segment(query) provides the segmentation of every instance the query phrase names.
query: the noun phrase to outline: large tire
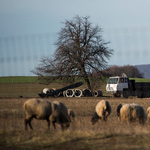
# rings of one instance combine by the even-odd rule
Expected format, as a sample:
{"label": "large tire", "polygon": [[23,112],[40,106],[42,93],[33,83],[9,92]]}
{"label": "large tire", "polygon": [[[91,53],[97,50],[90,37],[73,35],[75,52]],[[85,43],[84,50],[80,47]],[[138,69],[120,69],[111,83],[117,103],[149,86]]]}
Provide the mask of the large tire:
{"label": "large tire", "polygon": [[114,98],[119,97],[121,97],[121,94],[119,93],[114,93],[113,96]]}
{"label": "large tire", "polygon": [[113,98],[116,98],[117,96],[117,94],[115,92],[113,95]]}
{"label": "large tire", "polygon": [[123,90],[122,96],[124,97],[122,98],[128,98],[129,96],[129,91],[127,90]]}

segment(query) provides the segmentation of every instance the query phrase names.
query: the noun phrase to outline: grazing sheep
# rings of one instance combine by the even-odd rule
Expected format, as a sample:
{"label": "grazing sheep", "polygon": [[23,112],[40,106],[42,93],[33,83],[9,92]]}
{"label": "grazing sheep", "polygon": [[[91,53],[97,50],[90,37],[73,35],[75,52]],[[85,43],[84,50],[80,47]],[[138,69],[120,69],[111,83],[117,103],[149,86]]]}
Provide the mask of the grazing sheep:
{"label": "grazing sheep", "polygon": [[65,105],[61,102],[57,101],[53,101],[53,103],[57,104],[59,107],[60,105],[60,107],[63,112],[68,118],[70,121],[71,123],[71,118],[74,118],[75,116],[74,112],[70,109],[67,108],[66,105]]}
{"label": "grazing sheep", "polygon": [[34,129],[33,128],[31,124],[32,119],[34,118],[36,119],[47,120],[48,124],[48,130],[50,127],[50,123],[52,124],[55,129],[56,129],[55,123],[59,123],[61,126],[62,130],[63,130],[69,127],[70,122],[69,120],[58,105],[50,102],[43,99],[39,99],[33,98],[28,100],[24,103],[23,107],[26,112],[25,124],[25,128],[27,131],[27,125],[29,125],[30,129]]}
{"label": "grazing sheep", "polygon": [[57,104],[61,109],[66,116],[68,117],[68,108],[65,106],[67,105],[65,105],[61,102],[57,101],[53,101],[53,103]]}
{"label": "grazing sheep", "polygon": [[123,104],[119,104],[117,107],[117,113],[118,119],[120,122],[120,110],[125,103],[121,103]]}
{"label": "grazing sheep", "polygon": [[150,121],[150,107],[147,108],[147,113],[148,121]]}
{"label": "grazing sheep", "polygon": [[71,120],[75,118],[75,115],[72,109],[68,109],[68,115],[70,119]]}
{"label": "grazing sheep", "polygon": [[131,104],[125,104],[121,107],[120,112],[120,117],[122,122],[133,122],[138,120],[140,122],[138,123],[144,124],[147,118],[147,116],[144,109],[143,108],[143,107],[137,104],[133,104],[135,103]]}
{"label": "grazing sheep", "polygon": [[98,122],[99,119],[101,119],[105,121],[107,121],[107,117],[110,115],[111,111],[111,107],[108,101],[102,100],[96,105],[94,114],[92,118],[91,117],[91,121],[93,125],[97,122]]}

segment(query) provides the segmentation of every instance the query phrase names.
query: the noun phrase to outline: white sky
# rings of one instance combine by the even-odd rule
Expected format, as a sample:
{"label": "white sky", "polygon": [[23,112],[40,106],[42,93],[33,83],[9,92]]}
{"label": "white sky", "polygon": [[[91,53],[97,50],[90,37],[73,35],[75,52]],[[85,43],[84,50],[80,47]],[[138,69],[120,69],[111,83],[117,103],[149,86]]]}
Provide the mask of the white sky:
{"label": "white sky", "polygon": [[[0,70],[0,76],[29,75],[34,75],[29,72],[33,69],[38,65],[40,58],[44,55],[52,55],[56,48],[53,45],[57,38],[56,34],[60,31],[63,21],[72,19],[75,15],[84,16],[90,16],[90,20],[94,26],[98,24],[103,30],[103,39],[112,43],[108,46],[114,50],[114,54],[107,63],[113,65],[131,65],[150,64],[149,60],[150,56],[150,8],[150,0],[128,0],[124,1],[118,0],[78,0],[74,1],[68,0],[0,0]],[[49,43],[46,47],[44,42],[39,42],[43,40],[49,35]],[[24,44],[26,43],[29,47]],[[12,43],[15,41],[15,44]]]}

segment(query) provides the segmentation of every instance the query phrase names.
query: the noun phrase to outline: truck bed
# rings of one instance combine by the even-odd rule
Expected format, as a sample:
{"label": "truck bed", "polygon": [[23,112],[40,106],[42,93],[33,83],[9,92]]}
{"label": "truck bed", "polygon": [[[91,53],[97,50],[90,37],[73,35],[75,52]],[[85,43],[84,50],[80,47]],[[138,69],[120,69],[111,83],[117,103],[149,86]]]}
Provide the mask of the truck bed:
{"label": "truck bed", "polygon": [[135,89],[145,89],[150,90],[150,82],[135,82]]}

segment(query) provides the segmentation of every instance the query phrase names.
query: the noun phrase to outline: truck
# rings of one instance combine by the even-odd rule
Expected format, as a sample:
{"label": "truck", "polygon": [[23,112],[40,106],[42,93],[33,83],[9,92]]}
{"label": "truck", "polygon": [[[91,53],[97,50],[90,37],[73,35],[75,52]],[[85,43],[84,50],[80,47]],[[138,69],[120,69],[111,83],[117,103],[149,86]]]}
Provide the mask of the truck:
{"label": "truck", "polygon": [[113,97],[119,97],[128,98],[130,96],[137,96],[139,98],[146,98],[150,97],[150,82],[135,82],[135,80],[131,80],[125,75],[121,76],[119,76],[109,77],[106,87],[106,93],[109,93],[113,95]]}

